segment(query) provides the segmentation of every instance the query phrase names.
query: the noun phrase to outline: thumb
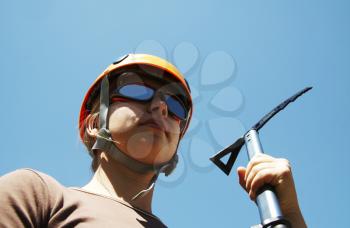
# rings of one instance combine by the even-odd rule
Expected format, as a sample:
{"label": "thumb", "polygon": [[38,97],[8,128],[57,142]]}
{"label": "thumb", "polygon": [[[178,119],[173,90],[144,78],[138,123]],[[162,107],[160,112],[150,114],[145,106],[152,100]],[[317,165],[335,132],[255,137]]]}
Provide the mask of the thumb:
{"label": "thumb", "polygon": [[246,170],[246,168],[244,167],[238,167],[237,169],[237,173],[239,178],[239,182],[242,187],[242,188],[246,189],[245,185],[246,186],[245,176]]}

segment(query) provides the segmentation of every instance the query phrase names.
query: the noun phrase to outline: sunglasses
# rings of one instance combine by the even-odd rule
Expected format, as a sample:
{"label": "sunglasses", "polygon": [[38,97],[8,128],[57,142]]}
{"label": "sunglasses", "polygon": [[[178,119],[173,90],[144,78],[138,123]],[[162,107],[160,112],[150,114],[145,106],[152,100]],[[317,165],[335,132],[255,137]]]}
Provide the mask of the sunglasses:
{"label": "sunglasses", "polygon": [[180,95],[168,93],[166,91],[162,91],[154,88],[146,84],[138,82],[132,82],[134,83],[125,84],[120,86],[112,92],[112,99],[118,100],[118,98],[126,98],[134,101],[147,102],[152,100],[156,93],[160,93],[162,99],[166,104],[168,108],[169,113],[176,119],[183,121],[187,119],[189,111]]}

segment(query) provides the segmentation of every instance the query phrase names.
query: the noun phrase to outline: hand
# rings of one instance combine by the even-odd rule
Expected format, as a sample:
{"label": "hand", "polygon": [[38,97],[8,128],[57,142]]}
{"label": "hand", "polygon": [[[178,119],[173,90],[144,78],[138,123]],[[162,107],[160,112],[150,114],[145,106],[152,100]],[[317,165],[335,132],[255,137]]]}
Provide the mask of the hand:
{"label": "hand", "polygon": [[257,191],[266,184],[273,186],[279,199],[280,204],[283,215],[291,222],[293,227],[306,227],[303,217],[300,210],[299,206],[290,164],[289,161],[283,158],[275,158],[265,154],[261,154],[254,157],[248,164],[247,168],[241,167],[237,169],[240,184],[248,193],[251,200],[255,200],[256,198]]}

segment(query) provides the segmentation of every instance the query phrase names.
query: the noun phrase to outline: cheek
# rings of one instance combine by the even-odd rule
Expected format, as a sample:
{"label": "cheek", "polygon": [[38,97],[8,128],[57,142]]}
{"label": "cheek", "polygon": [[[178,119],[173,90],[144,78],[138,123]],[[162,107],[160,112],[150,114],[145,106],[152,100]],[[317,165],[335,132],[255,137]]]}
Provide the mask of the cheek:
{"label": "cheek", "polygon": [[180,120],[175,119],[171,119],[171,121],[169,121],[169,131],[170,133],[176,135],[174,136],[178,135],[179,138],[180,132]]}
{"label": "cheek", "polygon": [[112,106],[109,113],[109,130],[112,132],[121,133],[127,131],[128,131],[134,127],[137,123],[139,119],[137,112],[127,107],[118,107]]}
{"label": "cheek", "polygon": [[175,121],[171,121],[171,123],[169,125],[169,143],[172,148],[176,147],[179,141],[180,137],[180,124],[179,122],[174,120]]}

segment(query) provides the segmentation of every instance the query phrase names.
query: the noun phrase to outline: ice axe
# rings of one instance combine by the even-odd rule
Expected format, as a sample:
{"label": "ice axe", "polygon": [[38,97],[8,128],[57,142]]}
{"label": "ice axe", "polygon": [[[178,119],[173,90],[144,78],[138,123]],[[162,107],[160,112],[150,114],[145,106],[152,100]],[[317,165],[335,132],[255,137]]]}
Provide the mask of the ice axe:
{"label": "ice axe", "polygon": [[[258,131],[274,116],[292,102],[305,93],[309,91],[313,87],[307,87],[286,100],[284,101],[267,114],[240,138],[236,140],[233,144],[227,147],[209,159],[227,175],[229,175],[236,159],[243,145],[246,145],[249,160],[251,160],[255,155],[264,153],[259,138]],[[259,211],[261,224],[253,227],[272,228],[289,228],[291,227],[290,223],[282,214],[276,193],[274,191],[273,187],[269,185],[264,185],[257,193],[256,201]],[[231,154],[226,164],[219,160],[229,154]]]}

